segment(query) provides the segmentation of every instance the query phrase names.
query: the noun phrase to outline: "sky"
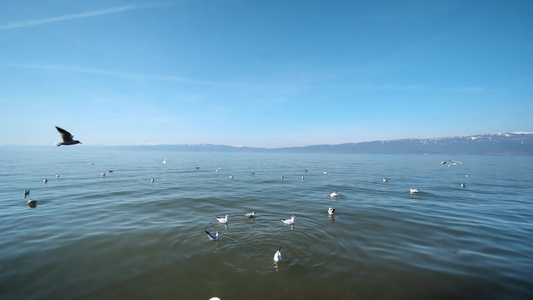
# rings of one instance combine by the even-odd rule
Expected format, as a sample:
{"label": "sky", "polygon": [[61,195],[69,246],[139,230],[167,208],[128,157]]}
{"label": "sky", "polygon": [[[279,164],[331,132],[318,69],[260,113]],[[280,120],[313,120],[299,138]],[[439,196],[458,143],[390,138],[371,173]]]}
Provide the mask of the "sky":
{"label": "sky", "polygon": [[85,145],[189,144],[200,143],[271,148],[412,138],[428,138],[502,132],[533,131],[533,1],[298,1],[191,0],[175,1],[56,1],[0,0],[0,145],[51,145],[61,139],[54,125],[68,130]]}

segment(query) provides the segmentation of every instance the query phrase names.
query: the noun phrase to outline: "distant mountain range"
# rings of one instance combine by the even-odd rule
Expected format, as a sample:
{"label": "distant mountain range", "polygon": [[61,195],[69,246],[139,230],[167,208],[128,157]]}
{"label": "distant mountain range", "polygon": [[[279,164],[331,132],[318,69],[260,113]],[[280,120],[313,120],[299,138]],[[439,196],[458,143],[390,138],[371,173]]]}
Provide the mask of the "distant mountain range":
{"label": "distant mountain range", "polygon": [[334,145],[314,145],[302,147],[266,148],[243,147],[206,144],[162,145],[120,146],[122,148],[143,150],[218,152],[245,152],[286,153],[327,153],[350,154],[434,154],[457,155],[533,155],[533,132],[517,132],[513,133],[501,133],[451,137],[429,138],[422,139],[418,138],[338,144]]}

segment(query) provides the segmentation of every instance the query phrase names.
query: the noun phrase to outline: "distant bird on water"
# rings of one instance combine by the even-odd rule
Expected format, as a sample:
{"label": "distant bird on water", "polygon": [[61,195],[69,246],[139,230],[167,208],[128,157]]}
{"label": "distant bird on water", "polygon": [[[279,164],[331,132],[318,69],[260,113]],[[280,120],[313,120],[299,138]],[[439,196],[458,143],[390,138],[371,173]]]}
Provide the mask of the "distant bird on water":
{"label": "distant bird on water", "polygon": [[244,213],[245,216],[249,218],[254,218],[255,216],[255,211],[254,211],[250,213]]}
{"label": "distant bird on water", "polygon": [[282,259],[282,255],[280,251],[281,249],[281,247],[279,247],[275,253],[273,260],[276,262],[282,261],[283,257]]}
{"label": "distant bird on water", "polygon": [[215,234],[210,233],[209,231],[205,230],[206,235],[208,236],[210,240],[219,240],[220,236],[218,231],[217,230]]}
{"label": "distant bird on water", "polygon": [[331,192],[330,195],[331,198],[336,198],[338,195],[337,191],[333,192]]}
{"label": "distant bird on water", "polygon": [[23,191],[25,192],[23,194],[25,199],[29,194],[30,196],[30,191],[31,190],[27,189]]}
{"label": "distant bird on water", "polygon": [[59,133],[61,134],[62,142],[58,142],[53,145],[57,146],[66,145],[70,145],[81,144],[81,142],[77,140],[73,140],[73,135],[69,132],[57,126],[55,126]]}
{"label": "distant bird on water", "polygon": [[31,207],[35,207],[37,203],[37,201],[33,199],[29,199],[31,200],[28,200],[27,205]]}
{"label": "distant bird on water", "polygon": [[166,158],[160,163],[162,164],[166,164],[167,162],[167,158]]}
{"label": "distant bird on water", "polygon": [[220,222],[218,223],[226,224],[228,221],[228,217],[230,216],[226,215],[224,216],[226,217],[216,217],[216,219]]}
{"label": "distant bird on water", "polygon": [[335,208],[333,207],[329,207],[328,209],[328,213],[329,215],[333,215],[335,211]]}
{"label": "distant bird on water", "polygon": [[420,192],[419,189],[413,188],[411,188],[410,191],[411,194],[415,194]]}
{"label": "distant bird on water", "polygon": [[292,219],[281,219],[282,222],[288,225],[293,225],[296,217],[294,214],[291,218]]}

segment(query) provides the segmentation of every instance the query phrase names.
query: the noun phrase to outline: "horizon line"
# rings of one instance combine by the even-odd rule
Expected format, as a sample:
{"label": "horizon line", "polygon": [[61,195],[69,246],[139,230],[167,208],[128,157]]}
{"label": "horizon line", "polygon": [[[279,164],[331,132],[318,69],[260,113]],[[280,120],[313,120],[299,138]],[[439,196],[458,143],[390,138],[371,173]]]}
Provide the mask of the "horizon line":
{"label": "horizon line", "polygon": [[[423,138],[402,138],[382,140],[372,140],[357,142],[348,142],[332,144],[311,144],[303,146],[289,146],[273,147],[257,146],[235,145],[215,144],[202,142],[174,144],[160,143],[129,144],[83,144],[84,146],[99,147],[127,147],[150,146],[154,147],[161,146],[217,146],[238,148],[266,149],[270,150],[292,148],[301,148],[317,146],[333,146],[351,144],[394,141],[411,140],[428,140],[435,139],[458,138],[463,138],[480,136],[512,134],[521,135],[533,135],[533,132],[523,131],[516,131],[514,132],[505,132],[487,133],[467,135],[446,136]],[[48,145],[26,145],[13,144],[9,145],[0,145],[0,147],[48,147]],[[58,147],[51,144],[50,146]]]}

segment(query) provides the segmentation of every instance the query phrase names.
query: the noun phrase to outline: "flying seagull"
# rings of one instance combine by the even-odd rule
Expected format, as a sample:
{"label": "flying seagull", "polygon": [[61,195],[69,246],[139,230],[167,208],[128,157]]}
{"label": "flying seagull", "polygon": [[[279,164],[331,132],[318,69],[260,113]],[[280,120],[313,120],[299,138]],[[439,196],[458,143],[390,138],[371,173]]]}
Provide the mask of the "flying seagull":
{"label": "flying seagull", "polygon": [[463,162],[453,160],[449,160],[447,161],[442,161],[441,164],[448,164],[448,169],[450,166],[454,166],[459,164],[463,164]]}
{"label": "flying seagull", "polygon": [[57,146],[66,145],[70,145],[81,144],[81,142],[77,140],[73,140],[73,135],[69,132],[57,126],[55,126],[59,133],[61,134],[62,142],[58,142],[53,145]]}

